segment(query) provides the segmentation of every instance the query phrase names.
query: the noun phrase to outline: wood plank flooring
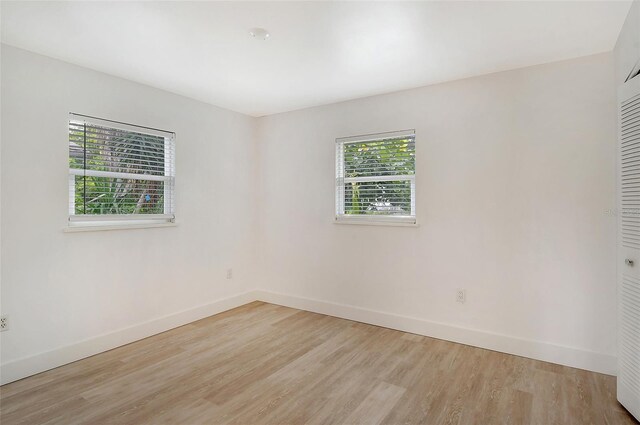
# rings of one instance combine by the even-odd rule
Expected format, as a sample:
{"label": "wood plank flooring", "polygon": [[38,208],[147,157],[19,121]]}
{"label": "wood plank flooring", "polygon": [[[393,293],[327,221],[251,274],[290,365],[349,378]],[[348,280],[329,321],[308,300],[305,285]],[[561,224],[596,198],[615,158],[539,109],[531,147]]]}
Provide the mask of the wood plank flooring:
{"label": "wood plank flooring", "polygon": [[638,423],[615,401],[615,377],[556,365],[275,305],[256,302],[53,370],[0,387],[0,420],[2,425],[29,424],[435,424],[632,424]]}

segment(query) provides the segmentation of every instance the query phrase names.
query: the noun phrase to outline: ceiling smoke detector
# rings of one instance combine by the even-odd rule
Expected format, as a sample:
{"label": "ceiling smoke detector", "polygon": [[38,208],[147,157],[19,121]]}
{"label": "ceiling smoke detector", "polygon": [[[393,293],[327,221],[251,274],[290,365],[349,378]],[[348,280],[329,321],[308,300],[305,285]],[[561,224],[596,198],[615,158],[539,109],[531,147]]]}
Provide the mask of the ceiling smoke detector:
{"label": "ceiling smoke detector", "polygon": [[270,34],[266,29],[262,28],[253,28],[249,30],[249,35],[253,38],[263,40],[267,40],[270,36]]}

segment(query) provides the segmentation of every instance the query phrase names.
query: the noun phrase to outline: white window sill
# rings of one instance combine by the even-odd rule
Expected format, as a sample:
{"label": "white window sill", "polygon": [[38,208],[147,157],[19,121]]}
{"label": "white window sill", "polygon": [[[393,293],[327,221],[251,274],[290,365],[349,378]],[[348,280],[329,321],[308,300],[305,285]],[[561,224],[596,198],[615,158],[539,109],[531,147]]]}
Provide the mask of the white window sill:
{"label": "white window sill", "polygon": [[72,225],[63,229],[63,232],[67,233],[86,232],[121,230],[143,229],[150,228],[155,228],[176,227],[178,223],[167,222],[169,223],[136,223],[124,224],[80,225]]}
{"label": "white window sill", "polygon": [[379,226],[402,227],[419,227],[418,223],[407,222],[397,221],[399,222],[389,221],[384,221],[362,220],[355,220],[334,220],[334,224],[347,225],[358,225]]}

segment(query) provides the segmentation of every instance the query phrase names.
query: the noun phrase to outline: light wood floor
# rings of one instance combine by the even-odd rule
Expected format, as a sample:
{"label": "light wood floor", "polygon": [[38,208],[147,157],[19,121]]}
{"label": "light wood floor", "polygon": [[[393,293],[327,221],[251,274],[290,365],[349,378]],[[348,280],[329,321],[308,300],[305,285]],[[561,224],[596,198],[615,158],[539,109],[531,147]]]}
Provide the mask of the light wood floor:
{"label": "light wood floor", "polygon": [[629,424],[636,423],[616,401],[614,377],[556,365],[269,304],[256,302],[81,361],[0,387],[0,419],[2,424],[239,424],[503,424]]}

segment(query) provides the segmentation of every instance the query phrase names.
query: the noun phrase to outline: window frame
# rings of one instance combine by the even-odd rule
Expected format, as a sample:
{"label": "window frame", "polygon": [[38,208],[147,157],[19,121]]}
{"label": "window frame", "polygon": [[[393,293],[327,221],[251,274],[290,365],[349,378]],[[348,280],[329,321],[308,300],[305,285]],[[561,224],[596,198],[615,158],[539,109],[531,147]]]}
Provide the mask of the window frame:
{"label": "window frame", "polygon": [[[72,123],[80,124],[95,125],[112,129],[127,131],[165,138],[165,144],[164,175],[142,174],[92,170],[86,168],[72,168],[68,166],[68,184],[69,198],[67,231],[125,229],[125,228],[162,227],[175,226],[175,132],[163,130],[90,116],[76,113],[68,113],[68,129]],[[75,214],[75,180],[77,176],[87,176],[121,178],[162,181],[165,183],[163,188],[164,192],[163,197],[164,201],[163,214]],[[69,135],[67,131],[67,146],[69,146]],[[69,161],[69,152],[66,160]],[[145,179],[139,179],[142,175]]]}
{"label": "window frame", "polygon": [[[417,169],[414,156],[414,173],[410,175],[400,175],[382,176],[344,177],[345,162],[344,153],[346,144],[373,142],[404,138],[402,137],[412,138],[415,145],[416,137],[414,129],[336,138],[335,189],[335,212],[334,222],[338,224],[358,224],[404,226],[417,226],[416,203],[416,179]],[[354,182],[373,182],[395,181],[409,181],[411,190],[410,198],[411,215],[353,214],[345,214],[345,183]],[[417,147],[414,147],[414,154]]]}

